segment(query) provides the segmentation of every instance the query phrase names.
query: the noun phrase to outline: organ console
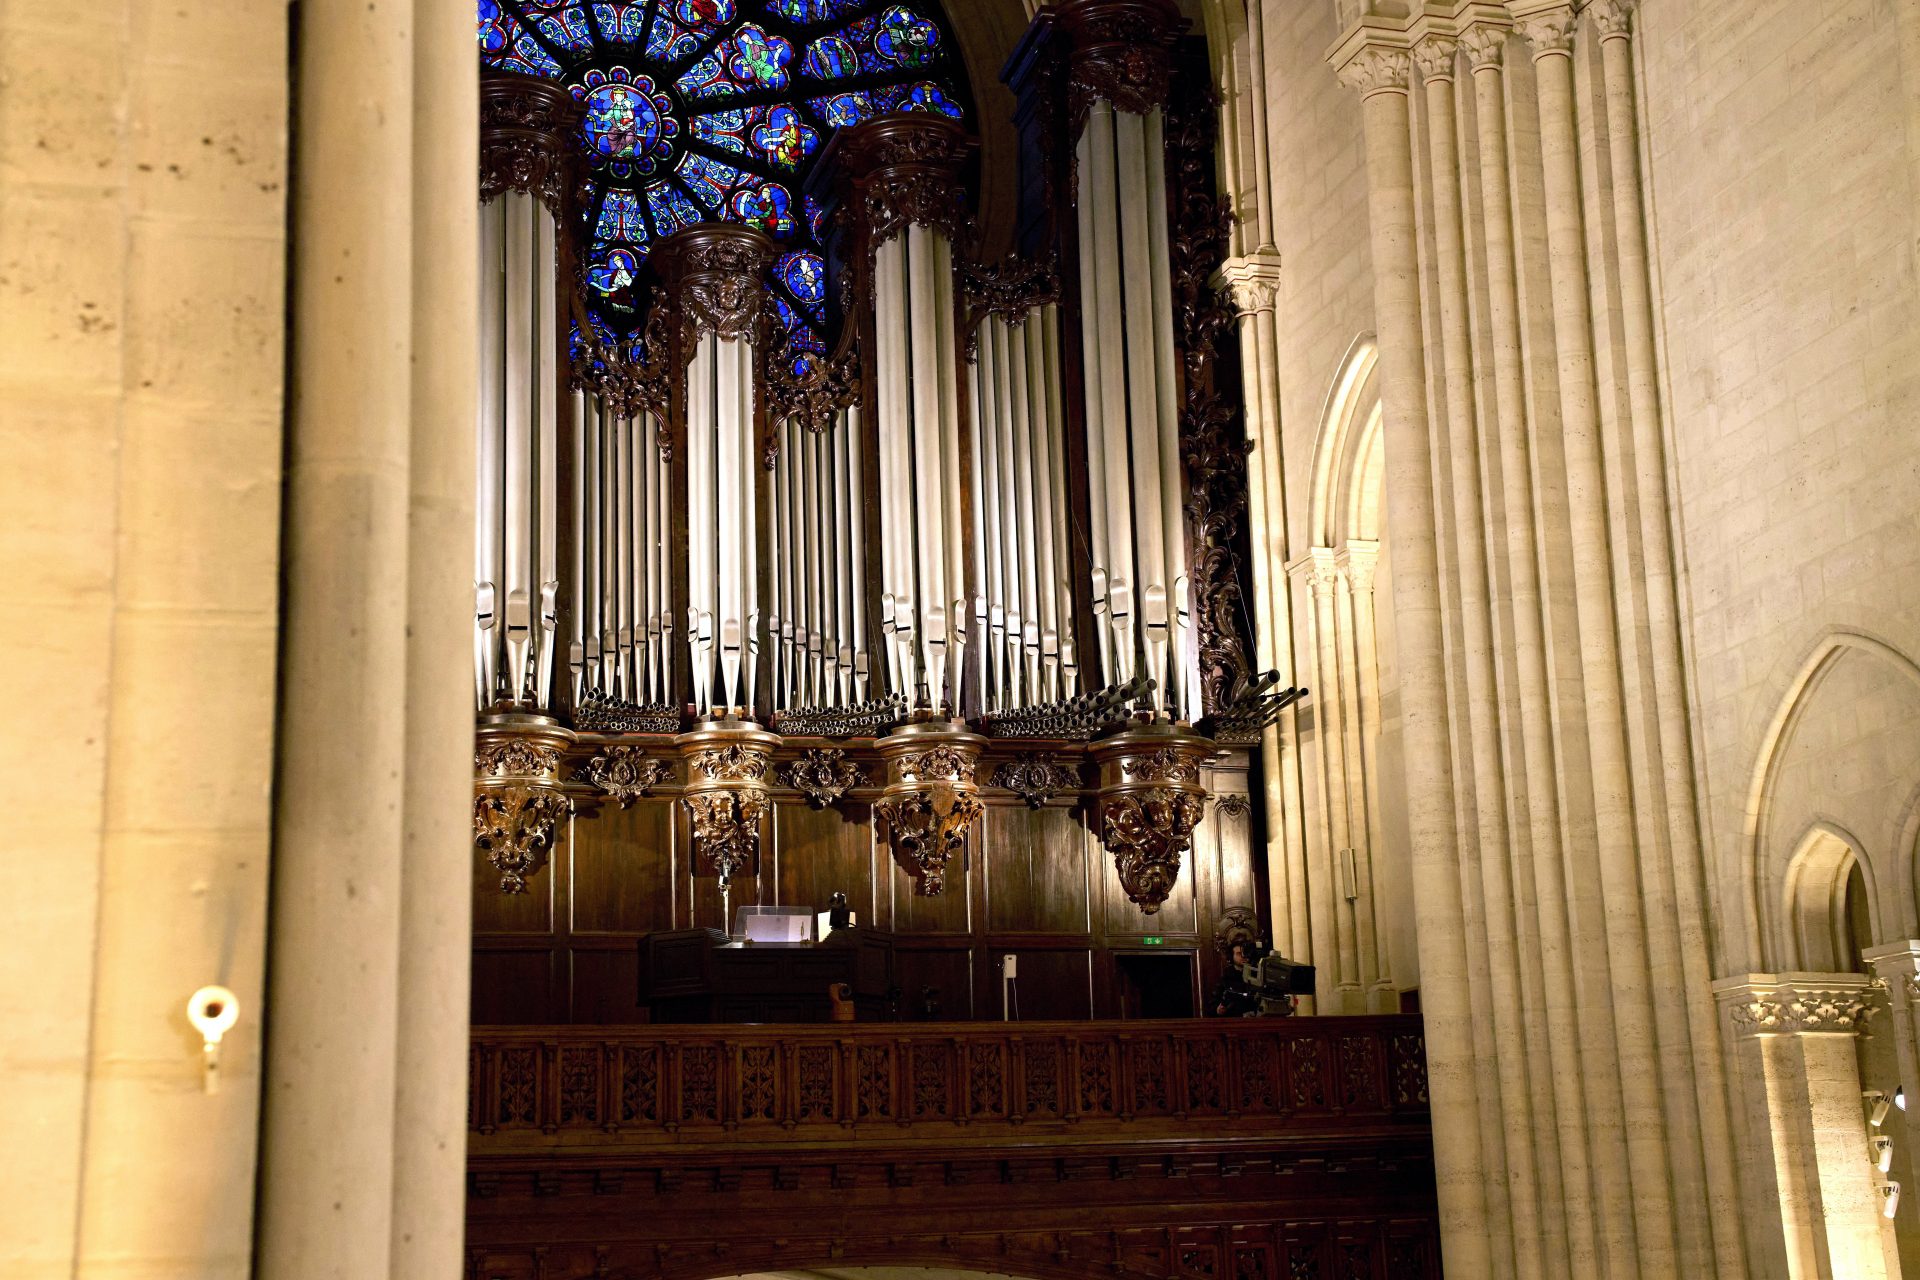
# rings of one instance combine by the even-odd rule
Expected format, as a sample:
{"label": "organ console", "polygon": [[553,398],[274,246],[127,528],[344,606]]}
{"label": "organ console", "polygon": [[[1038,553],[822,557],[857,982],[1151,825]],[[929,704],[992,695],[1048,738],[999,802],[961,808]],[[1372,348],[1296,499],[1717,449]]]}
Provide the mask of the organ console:
{"label": "organ console", "polygon": [[[806,201],[829,252],[797,265],[769,219],[696,220],[656,239],[637,274],[612,286],[641,321],[618,332],[600,319],[585,287],[584,244],[612,207],[581,202],[582,119],[576,97],[540,78],[489,71],[483,87],[482,368],[475,574],[476,836],[509,893],[523,890],[574,814],[659,791],[674,803],[696,867],[726,887],[755,864],[781,759],[827,751],[871,793],[873,830],[922,895],[938,895],[966,865],[992,753],[1009,742],[1040,751],[1020,773],[1085,796],[1083,814],[1109,850],[1129,898],[1150,914],[1169,896],[1207,799],[1201,772],[1223,745],[1246,744],[1290,697],[1250,667],[1238,585],[1239,446],[1211,372],[1223,307],[1209,279],[1220,258],[1204,83],[1183,116],[1172,98],[1181,21],[1169,0],[1066,0],[1029,33],[1019,90],[1054,205],[1021,257],[982,262],[967,199],[977,146],[963,123],[937,111],[887,111],[837,131],[814,163]],[[774,275],[798,269],[826,300],[839,334],[824,350],[796,343],[772,300]]]}

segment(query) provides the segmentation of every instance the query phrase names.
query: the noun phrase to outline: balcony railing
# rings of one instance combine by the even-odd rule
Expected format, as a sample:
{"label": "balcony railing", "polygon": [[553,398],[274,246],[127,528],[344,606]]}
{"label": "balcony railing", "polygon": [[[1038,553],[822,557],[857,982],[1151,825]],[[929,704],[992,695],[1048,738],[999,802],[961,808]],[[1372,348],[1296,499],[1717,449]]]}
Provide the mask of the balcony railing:
{"label": "balcony railing", "polygon": [[1363,1131],[1428,1123],[1428,1102],[1423,1043],[1417,1016],[1109,1022],[474,1028],[469,1121],[474,1156],[616,1148],[629,1153],[706,1144],[837,1145],[855,1141],[989,1145],[1056,1129],[1067,1141],[1128,1141],[1191,1135],[1196,1117],[1231,1121],[1235,1137]]}

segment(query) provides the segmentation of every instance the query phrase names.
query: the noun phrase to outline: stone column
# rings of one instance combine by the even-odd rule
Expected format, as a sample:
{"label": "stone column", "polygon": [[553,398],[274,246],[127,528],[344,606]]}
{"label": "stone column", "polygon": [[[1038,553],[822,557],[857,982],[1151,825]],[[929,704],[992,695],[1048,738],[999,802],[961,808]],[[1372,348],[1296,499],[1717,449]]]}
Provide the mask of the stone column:
{"label": "stone column", "polygon": [[[1278,345],[1275,310],[1280,274],[1279,254],[1269,247],[1227,262],[1222,274],[1232,289],[1240,324],[1245,429],[1251,449],[1248,471],[1250,535],[1256,616],[1270,623],[1255,630],[1256,667],[1278,671],[1282,689],[1297,684],[1291,597],[1283,570],[1288,558],[1288,510],[1285,491],[1279,399]],[[1299,709],[1297,703],[1282,711],[1280,721],[1264,730],[1261,741],[1262,784],[1268,813],[1268,861],[1272,916],[1269,927],[1273,944],[1291,958],[1313,963],[1312,933],[1308,921],[1308,875],[1299,751]],[[1256,132],[1256,169],[1264,174],[1264,129]]]}
{"label": "stone column", "polygon": [[1858,1069],[1856,1039],[1877,1008],[1877,980],[1863,974],[1752,974],[1714,984],[1714,995],[1729,1014],[1738,1053],[1757,1065],[1788,1276],[1882,1280],[1887,1276],[1881,1203],[1869,1140],[1872,1129]]}
{"label": "stone column", "polygon": [[473,588],[467,576],[447,569],[470,551],[475,521],[475,400],[479,383],[477,343],[460,339],[473,323],[477,243],[478,63],[471,46],[471,21],[462,9],[432,0],[415,0],[413,148],[412,366],[409,513],[404,821],[400,868],[401,909],[391,1277],[454,1278],[461,1273],[465,1207],[464,1169],[471,950],[473,755],[453,726],[472,723],[471,685],[450,677],[471,645]]}
{"label": "stone column", "polygon": [[1385,488],[1393,515],[1395,610],[1407,751],[1407,782],[1427,1045],[1433,1097],[1437,1176],[1446,1270],[1457,1276],[1494,1276],[1508,1273],[1506,1249],[1493,1246],[1510,1231],[1502,1198],[1490,1200],[1486,1183],[1475,1047],[1451,767],[1425,360],[1422,334],[1408,86],[1411,59],[1405,49],[1362,39],[1336,53],[1343,80],[1362,96],[1385,435]]}
{"label": "stone column", "polygon": [[465,565],[471,549],[472,297],[475,113],[470,29],[451,15],[415,23],[411,14],[321,0],[302,10],[296,175],[283,644],[257,1272],[268,1280],[456,1275],[463,1178],[457,1107],[464,1092],[464,990],[471,727]]}

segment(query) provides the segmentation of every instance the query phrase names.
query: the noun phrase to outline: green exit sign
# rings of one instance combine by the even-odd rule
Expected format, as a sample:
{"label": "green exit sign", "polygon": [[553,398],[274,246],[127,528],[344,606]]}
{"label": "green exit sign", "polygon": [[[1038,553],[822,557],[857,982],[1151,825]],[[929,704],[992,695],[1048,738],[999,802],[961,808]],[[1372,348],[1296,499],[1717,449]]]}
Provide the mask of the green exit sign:
{"label": "green exit sign", "polygon": [[1164,945],[1164,936],[1146,936],[1142,938],[1143,945],[1152,946]]}

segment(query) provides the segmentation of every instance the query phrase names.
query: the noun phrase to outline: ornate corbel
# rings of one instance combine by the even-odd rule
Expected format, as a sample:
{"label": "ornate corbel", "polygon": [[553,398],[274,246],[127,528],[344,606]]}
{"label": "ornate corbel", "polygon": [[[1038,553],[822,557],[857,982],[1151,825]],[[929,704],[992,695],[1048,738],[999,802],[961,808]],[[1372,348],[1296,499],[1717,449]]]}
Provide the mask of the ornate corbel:
{"label": "ornate corbel", "polygon": [[978,146],[961,125],[945,117],[919,111],[877,117],[840,132],[830,149],[840,189],[836,192],[843,217],[850,215],[859,258],[870,281],[873,256],[879,247],[914,224],[940,229],[958,246],[970,242],[972,227],[960,170]]}
{"label": "ornate corbel", "polygon": [[526,193],[540,199],[557,218],[561,217],[576,151],[574,140],[582,112],[579,104],[560,84],[535,77],[488,71],[481,76],[480,103],[480,197],[485,202],[511,190]]}
{"label": "ornate corbel", "polygon": [[1029,754],[999,764],[990,778],[990,785],[1011,791],[1020,796],[1030,809],[1040,809],[1056,796],[1078,792],[1082,782],[1079,768],[1071,762]]}
{"label": "ornate corbel", "polygon": [[811,807],[819,809],[839,801],[852,789],[865,781],[864,772],[858,764],[849,759],[847,751],[837,748],[805,749],[797,759],[781,765],[776,771],[776,779],[782,785],[802,791]]}
{"label": "ornate corbel", "polygon": [[1090,750],[1101,774],[1096,800],[1102,843],[1113,856],[1120,881],[1129,898],[1148,914],[1157,913],[1177,881],[1183,855],[1190,849],[1195,828],[1202,819],[1207,794],[1201,782],[1201,767],[1216,749],[1214,741],[1167,724],[1148,724],[1094,743]]}
{"label": "ornate corbel", "polygon": [[478,730],[475,752],[474,841],[500,874],[503,894],[526,893],[527,879],[538,871],[551,853],[559,826],[572,814],[573,802],[564,792],[561,776],[562,756],[573,735],[546,717],[512,714],[487,718]]}
{"label": "ornate corbel", "polygon": [[913,879],[915,894],[934,897],[943,891],[946,871],[955,854],[964,855],[967,835],[984,811],[978,796],[977,767],[985,739],[950,721],[932,720],[906,725],[880,740],[877,746],[887,766],[887,783],[873,811],[885,827],[892,854]]}
{"label": "ornate corbel", "polygon": [[1093,99],[1110,101],[1117,110],[1143,114],[1170,103],[1173,87],[1173,50],[1188,24],[1171,0],[1062,0],[1053,10],[1068,43],[1068,69],[1072,131],[1076,135]]}
{"label": "ornate corbel", "polygon": [[763,819],[770,802],[767,780],[777,736],[740,721],[723,721],[676,737],[675,744],[687,765],[682,801],[690,817],[694,857],[715,867],[724,893],[736,875],[752,868],[758,853]]}
{"label": "ornate corbel", "polygon": [[1715,985],[1716,998],[1727,1008],[1735,1031],[1746,1035],[1857,1034],[1864,1031],[1878,1008],[1886,982],[1878,977],[1849,974],[1794,973],[1785,975],[1757,974]]}

